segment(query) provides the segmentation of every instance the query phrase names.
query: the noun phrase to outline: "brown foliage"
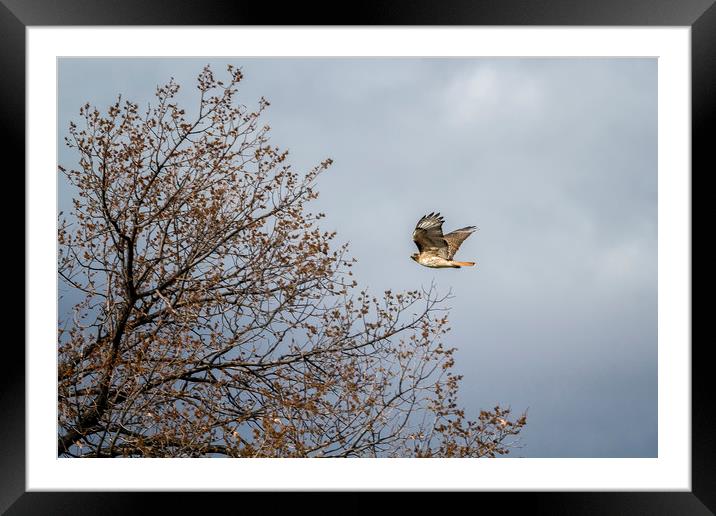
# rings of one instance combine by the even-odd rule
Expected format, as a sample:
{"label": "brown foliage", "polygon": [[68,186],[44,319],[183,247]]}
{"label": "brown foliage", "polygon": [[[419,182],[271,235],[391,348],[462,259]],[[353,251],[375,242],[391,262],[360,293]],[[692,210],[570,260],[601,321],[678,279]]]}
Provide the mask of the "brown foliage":
{"label": "brown foliage", "polygon": [[271,146],[258,118],[269,103],[262,99],[254,112],[235,102],[241,71],[228,66],[229,81],[224,85],[207,66],[197,78],[201,101],[192,118],[173,101],[180,87],[172,82],[156,90],[157,104],[141,114],[138,105],[120,99],[103,114],[86,104],[80,111],[84,127],[71,124],[66,142],[79,153],[78,170],[60,169],[77,191],[72,217],[59,220],[59,273],[63,289],[81,293],[82,299],[59,323],[58,353],[59,415],[58,454],[66,456],[116,457],[281,456],[493,456],[507,453],[511,438],[526,424],[524,416],[512,422],[505,408],[482,412],[476,421],[468,421],[456,404],[459,378],[451,373],[454,352],[441,343],[448,321],[433,292],[384,293],[379,299],[355,288],[345,247],[332,245],[334,234],[321,231],[316,223],[324,215],[307,212],[307,204],[316,197],[315,180],[332,162],[328,159],[304,174],[295,173],[286,162],[287,153]]}

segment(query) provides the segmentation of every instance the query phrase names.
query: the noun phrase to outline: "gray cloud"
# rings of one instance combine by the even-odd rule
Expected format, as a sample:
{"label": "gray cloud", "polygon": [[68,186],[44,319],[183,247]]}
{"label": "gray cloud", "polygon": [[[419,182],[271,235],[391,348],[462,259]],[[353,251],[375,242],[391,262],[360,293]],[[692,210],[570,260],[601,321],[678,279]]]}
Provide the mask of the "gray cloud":
{"label": "gray cloud", "polygon": [[[326,227],[337,230],[359,261],[356,271],[360,283],[375,291],[418,288],[434,281],[443,292],[453,289],[450,343],[458,347],[457,368],[464,376],[461,400],[470,413],[497,403],[510,404],[516,412],[529,408],[529,423],[518,456],[591,457],[656,456],[657,452],[657,62],[653,59],[211,59],[217,71],[230,62],[243,67],[246,77],[241,89],[242,102],[252,107],[262,95],[272,103],[267,115],[275,144],[290,150],[292,165],[303,170],[330,156],[336,163],[322,179],[316,209],[327,212]],[[119,94],[143,104],[150,101],[154,87],[172,76],[185,87],[179,102],[186,104],[196,101],[192,81],[207,59],[61,59],[59,70],[59,136],[85,100],[105,107]],[[446,217],[446,230],[471,224],[481,229],[463,244],[459,257],[479,262],[477,268],[436,271],[420,267],[408,258],[415,249],[409,234],[420,215],[438,210]],[[69,190],[60,182],[60,207],[69,207]],[[61,147],[59,162],[72,165],[75,157]]]}

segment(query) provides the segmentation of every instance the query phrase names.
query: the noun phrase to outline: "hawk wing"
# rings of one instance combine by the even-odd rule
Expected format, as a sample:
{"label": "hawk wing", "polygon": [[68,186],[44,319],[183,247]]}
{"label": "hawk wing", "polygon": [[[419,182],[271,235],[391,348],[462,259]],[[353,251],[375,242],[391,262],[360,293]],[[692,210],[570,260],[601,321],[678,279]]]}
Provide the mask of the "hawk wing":
{"label": "hawk wing", "polygon": [[448,259],[452,259],[455,254],[464,240],[478,229],[474,226],[469,226],[462,228],[458,229],[444,236],[448,246]]}
{"label": "hawk wing", "polygon": [[424,216],[419,220],[413,233],[413,238],[420,253],[427,253],[436,255],[447,259],[449,251],[447,242],[442,233],[442,225],[444,221],[443,217],[438,213],[431,213]]}

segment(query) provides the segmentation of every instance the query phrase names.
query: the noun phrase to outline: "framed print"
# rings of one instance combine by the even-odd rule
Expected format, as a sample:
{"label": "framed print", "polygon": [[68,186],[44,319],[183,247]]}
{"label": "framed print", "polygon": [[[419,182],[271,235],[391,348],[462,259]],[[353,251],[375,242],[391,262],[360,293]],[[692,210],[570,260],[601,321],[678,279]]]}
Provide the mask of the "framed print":
{"label": "framed print", "polygon": [[25,146],[26,238],[25,354],[16,357],[3,387],[3,477],[0,507],[10,513],[125,513],[147,491],[174,491],[170,505],[187,507],[186,490],[234,498],[234,491],[469,491],[497,504],[512,492],[542,512],[572,514],[625,512],[705,515],[714,510],[713,419],[707,398],[705,344],[692,336],[692,170],[714,168],[706,131],[714,109],[716,7],[710,1],[609,4],[498,2],[393,7],[368,4],[349,21],[319,7],[268,14],[258,6],[176,3],[170,13],[157,3],[2,2],[4,132],[10,149]]}

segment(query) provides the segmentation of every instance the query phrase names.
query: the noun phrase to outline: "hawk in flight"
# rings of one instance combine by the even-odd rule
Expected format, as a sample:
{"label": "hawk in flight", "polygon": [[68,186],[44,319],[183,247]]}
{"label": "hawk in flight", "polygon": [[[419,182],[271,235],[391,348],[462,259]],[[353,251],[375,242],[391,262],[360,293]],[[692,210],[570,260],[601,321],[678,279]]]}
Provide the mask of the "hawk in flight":
{"label": "hawk in flight", "polygon": [[477,229],[475,226],[469,226],[458,229],[444,236],[441,228],[444,220],[440,213],[430,213],[419,220],[413,233],[413,239],[420,251],[411,255],[412,259],[423,266],[435,268],[459,268],[463,266],[474,266],[475,262],[454,261],[453,258],[463,241]]}

